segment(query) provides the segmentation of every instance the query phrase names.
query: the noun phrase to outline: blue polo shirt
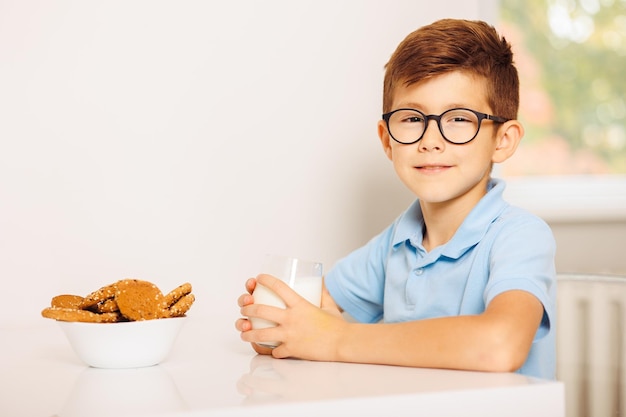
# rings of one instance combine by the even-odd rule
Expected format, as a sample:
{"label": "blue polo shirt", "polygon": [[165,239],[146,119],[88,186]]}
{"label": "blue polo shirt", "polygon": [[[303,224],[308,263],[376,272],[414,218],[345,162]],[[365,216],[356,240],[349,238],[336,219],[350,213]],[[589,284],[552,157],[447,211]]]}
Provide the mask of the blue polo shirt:
{"label": "blue polo shirt", "polygon": [[336,303],[359,322],[399,322],[437,317],[480,314],[495,296],[508,290],[524,290],[536,296],[544,306],[544,315],[525,364],[517,371],[523,374],[550,379],[555,378],[555,315],[556,289],[554,259],[556,245],[550,227],[537,216],[508,204],[502,197],[505,186],[504,181],[492,179],[488,185],[488,192],[471,211],[450,241],[428,252],[422,245],[424,223],[418,199],[385,230],[362,247],[337,262],[325,277],[325,284]]}

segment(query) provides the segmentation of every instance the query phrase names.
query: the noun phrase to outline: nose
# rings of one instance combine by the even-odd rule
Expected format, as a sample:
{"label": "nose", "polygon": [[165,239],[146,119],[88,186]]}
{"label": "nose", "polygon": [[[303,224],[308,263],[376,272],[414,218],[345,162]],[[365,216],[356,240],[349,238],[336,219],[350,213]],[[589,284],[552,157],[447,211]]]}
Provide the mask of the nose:
{"label": "nose", "polygon": [[[440,132],[438,124],[436,119],[429,119],[427,123],[422,139],[418,142],[419,144],[419,151],[423,152],[438,151],[442,151],[445,146],[445,140]],[[432,123],[435,126],[431,126]]]}

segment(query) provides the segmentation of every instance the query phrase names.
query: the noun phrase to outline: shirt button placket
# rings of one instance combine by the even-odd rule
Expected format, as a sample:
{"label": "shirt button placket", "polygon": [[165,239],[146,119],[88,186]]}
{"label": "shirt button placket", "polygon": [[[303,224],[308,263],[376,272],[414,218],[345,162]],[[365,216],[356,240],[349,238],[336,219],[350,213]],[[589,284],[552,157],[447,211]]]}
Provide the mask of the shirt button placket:
{"label": "shirt button placket", "polygon": [[419,267],[417,268],[413,268],[412,273],[413,278],[407,279],[406,283],[405,294],[407,306],[411,309],[415,307],[417,299],[417,295],[424,284],[423,279],[418,279],[424,272],[424,267]]}

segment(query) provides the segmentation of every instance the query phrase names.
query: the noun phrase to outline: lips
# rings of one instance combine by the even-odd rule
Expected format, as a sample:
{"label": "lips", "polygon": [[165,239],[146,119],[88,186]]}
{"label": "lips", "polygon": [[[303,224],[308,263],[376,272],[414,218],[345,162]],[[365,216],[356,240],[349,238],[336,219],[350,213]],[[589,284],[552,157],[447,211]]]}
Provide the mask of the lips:
{"label": "lips", "polygon": [[426,165],[421,165],[414,167],[421,170],[439,170],[448,168],[452,167],[450,165],[442,164],[424,164]]}

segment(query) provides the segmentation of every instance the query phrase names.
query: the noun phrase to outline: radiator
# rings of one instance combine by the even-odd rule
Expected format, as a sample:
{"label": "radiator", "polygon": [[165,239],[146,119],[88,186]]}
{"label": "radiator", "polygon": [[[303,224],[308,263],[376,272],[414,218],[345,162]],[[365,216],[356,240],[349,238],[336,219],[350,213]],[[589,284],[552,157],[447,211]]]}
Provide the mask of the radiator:
{"label": "radiator", "polygon": [[568,275],[560,274],[557,283],[557,379],[564,382],[566,391],[566,417],[607,417],[626,416],[626,277],[583,275]]}

